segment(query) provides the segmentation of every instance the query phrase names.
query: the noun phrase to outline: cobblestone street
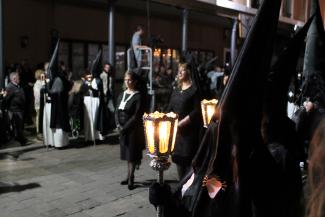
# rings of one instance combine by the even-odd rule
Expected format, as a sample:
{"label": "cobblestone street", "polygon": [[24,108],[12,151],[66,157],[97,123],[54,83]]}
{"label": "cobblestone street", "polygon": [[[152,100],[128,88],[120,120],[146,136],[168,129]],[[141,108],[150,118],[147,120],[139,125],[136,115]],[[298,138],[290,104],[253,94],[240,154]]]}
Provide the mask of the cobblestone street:
{"label": "cobblestone street", "polygon": [[[156,178],[156,173],[149,166],[149,160],[144,151],[144,157],[140,169],[135,171],[135,179],[136,189],[129,191],[126,186],[120,185],[120,181],[126,177],[127,168],[127,164],[119,159],[119,145],[100,144],[96,146],[71,147],[65,150],[58,150],[52,149],[48,151],[43,147],[32,150],[18,151],[8,153],[2,152],[0,156],[0,217],[61,217],[65,216],[74,217],[96,217],[131,216],[135,217],[139,216],[155,216],[155,210],[148,200],[148,187],[152,180]],[[177,177],[174,164],[165,174],[165,179],[175,181]]]}

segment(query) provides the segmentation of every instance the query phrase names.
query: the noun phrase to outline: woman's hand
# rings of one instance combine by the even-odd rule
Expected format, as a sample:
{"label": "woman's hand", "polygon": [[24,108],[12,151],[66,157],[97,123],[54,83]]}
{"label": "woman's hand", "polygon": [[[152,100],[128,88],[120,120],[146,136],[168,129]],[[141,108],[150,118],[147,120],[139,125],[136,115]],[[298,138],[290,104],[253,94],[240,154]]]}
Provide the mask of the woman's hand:
{"label": "woman's hand", "polygon": [[190,118],[188,114],[187,116],[180,121],[178,123],[178,128],[181,128],[189,124],[190,122]]}
{"label": "woman's hand", "polygon": [[122,134],[123,132],[123,127],[121,125],[117,125],[117,130],[119,134]]}
{"label": "woman's hand", "polygon": [[7,93],[7,91],[3,90],[2,89],[0,94],[4,96],[2,97],[6,97]]}
{"label": "woman's hand", "polygon": [[307,112],[309,112],[314,109],[314,104],[313,103],[309,101],[305,101],[303,104]]}
{"label": "woman's hand", "polygon": [[178,122],[178,128],[182,128],[183,126],[184,125],[182,121],[184,120],[182,120]]}

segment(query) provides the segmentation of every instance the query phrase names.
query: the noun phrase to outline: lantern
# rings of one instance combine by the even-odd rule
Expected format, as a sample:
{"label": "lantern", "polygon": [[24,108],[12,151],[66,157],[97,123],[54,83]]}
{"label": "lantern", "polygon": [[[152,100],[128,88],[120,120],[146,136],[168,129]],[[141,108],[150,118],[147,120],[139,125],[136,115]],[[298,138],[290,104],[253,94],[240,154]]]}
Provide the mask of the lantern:
{"label": "lantern", "polygon": [[207,127],[210,122],[212,117],[215,112],[216,106],[218,102],[218,100],[217,99],[207,100],[205,99],[201,101],[201,108],[203,119],[204,128],[205,127]]}
{"label": "lantern", "polygon": [[[163,185],[163,171],[169,169],[170,163],[168,160],[170,155],[174,149],[176,137],[178,121],[178,115],[174,113],[170,113],[164,114],[164,113],[155,112],[150,114],[144,114],[143,117],[144,127],[148,154],[152,159],[150,165],[154,170],[158,171],[158,180],[159,184]],[[162,216],[162,207],[158,207],[157,212],[157,217]]]}

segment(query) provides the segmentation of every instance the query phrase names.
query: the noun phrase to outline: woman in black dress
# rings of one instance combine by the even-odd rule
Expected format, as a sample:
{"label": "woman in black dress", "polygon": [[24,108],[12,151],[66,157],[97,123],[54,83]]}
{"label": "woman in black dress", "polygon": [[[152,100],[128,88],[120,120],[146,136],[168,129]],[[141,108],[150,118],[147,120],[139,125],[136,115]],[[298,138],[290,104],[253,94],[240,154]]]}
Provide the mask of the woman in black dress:
{"label": "woman in black dress", "polygon": [[179,71],[177,77],[177,86],[174,90],[171,96],[170,102],[168,107],[168,111],[172,111],[179,115],[179,119],[177,135],[176,139],[174,152],[172,156],[173,163],[176,163],[179,177],[181,179],[190,171],[191,167],[191,163],[194,156],[198,148],[199,142],[199,132],[202,125],[202,119],[200,113],[200,100],[199,95],[197,89],[192,81],[191,73],[187,64],[179,64]]}
{"label": "woman in black dress", "polygon": [[143,111],[141,101],[141,97],[140,93],[137,89],[137,83],[136,74],[132,72],[126,71],[124,78],[124,82],[126,89],[118,98],[117,103],[117,108],[115,114],[115,118],[118,128],[120,132],[120,148],[121,160],[126,160],[128,163],[128,175],[126,179],[121,182],[122,186],[127,184],[131,191],[134,187],[134,173],[136,166],[141,163],[142,155],[142,151],[145,147],[144,132],[142,120]]}

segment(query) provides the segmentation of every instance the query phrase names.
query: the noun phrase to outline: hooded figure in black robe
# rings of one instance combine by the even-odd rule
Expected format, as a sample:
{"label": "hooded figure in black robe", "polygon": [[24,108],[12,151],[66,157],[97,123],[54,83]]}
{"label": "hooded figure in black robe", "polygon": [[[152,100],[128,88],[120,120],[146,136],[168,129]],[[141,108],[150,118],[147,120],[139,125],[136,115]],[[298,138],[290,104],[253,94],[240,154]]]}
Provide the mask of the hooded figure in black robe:
{"label": "hooded figure in black robe", "polygon": [[97,55],[94,61],[92,62],[91,71],[92,74],[97,86],[97,89],[94,89],[90,86],[91,91],[93,91],[93,96],[95,97],[99,97],[99,105],[98,109],[96,113],[95,121],[94,126],[95,124],[95,129],[99,131],[102,135],[107,135],[109,126],[107,122],[108,112],[107,107],[105,103],[105,96],[103,86],[103,82],[101,78],[100,79],[100,75],[102,71],[102,67],[100,63],[102,54],[102,51],[100,50]]}
{"label": "hooded figure in black robe", "polygon": [[52,86],[49,91],[51,99],[51,118],[50,127],[52,128],[61,129],[66,132],[70,132],[69,118],[68,113],[68,100],[69,92],[72,86],[71,82],[70,82],[62,72],[59,72],[55,78],[54,79]]}
{"label": "hooded figure in black robe", "polygon": [[303,150],[297,140],[297,135],[294,122],[288,118],[287,113],[288,92],[291,78],[297,74],[296,71],[298,61],[301,51],[304,46],[304,41],[313,18],[312,16],[302,29],[290,40],[288,44],[283,50],[271,68],[266,87],[267,89],[264,104],[262,126],[262,134],[264,142],[272,156],[273,160],[273,166],[268,172],[277,178],[273,184],[275,187],[273,192],[277,198],[274,205],[277,208],[277,217],[297,217],[302,211],[300,204],[302,189],[302,183],[299,162],[302,158],[303,154]]}
{"label": "hooded figure in black robe", "polygon": [[325,34],[324,27],[320,10],[318,0],[313,0],[311,7],[311,14],[315,14],[315,17],[308,31],[305,54],[303,70],[304,81],[303,88],[303,101],[307,98],[314,103],[318,103],[320,107],[325,108]]}
{"label": "hooded figure in black robe", "polygon": [[[67,79],[67,75],[62,70],[58,69],[56,63],[59,41],[58,41],[53,55],[49,65],[48,71],[50,79],[48,91],[49,96],[51,100],[51,108],[50,127],[54,133],[54,140],[52,145],[56,147],[62,147],[67,145],[68,141],[58,137],[63,137],[67,138],[68,137],[67,133],[71,130],[69,122],[68,107],[68,100],[69,92],[73,84]],[[60,132],[60,136],[56,137],[55,133],[59,130],[63,130],[62,135]],[[56,142],[56,138],[60,138],[57,140]]]}
{"label": "hooded figure in black robe", "polygon": [[229,82],[221,98],[218,113],[220,117],[218,131],[209,131],[213,137],[216,137],[216,142],[208,141],[209,145],[214,146],[211,153],[204,177],[200,177],[201,181],[194,181],[187,191],[191,191],[196,188],[193,198],[190,203],[181,203],[181,207],[186,210],[181,216],[198,216],[202,217],[225,216],[235,217],[240,216],[246,217],[255,216],[276,216],[276,211],[272,206],[272,202],[277,199],[272,194],[273,187],[271,182],[277,177],[270,177],[264,168],[272,168],[272,157],[263,143],[260,129],[262,116],[262,109],[266,76],[270,66],[274,36],[276,31],[281,2],[280,0],[264,0],[264,1],[256,16],[240,54],[237,59],[232,71]]}
{"label": "hooded figure in black robe", "polygon": [[[299,136],[299,140],[306,150],[306,155],[310,139],[321,118],[325,116],[325,33],[321,15],[318,0],[312,0],[311,13],[315,16],[311,25],[308,31],[306,43],[303,72],[304,79],[302,89],[301,105],[302,107],[296,115],[297,130]],[[306,111],[306,104],[310,104],[311,101],[313,109]],[[303,108],[303,103],[305,104]]]}

